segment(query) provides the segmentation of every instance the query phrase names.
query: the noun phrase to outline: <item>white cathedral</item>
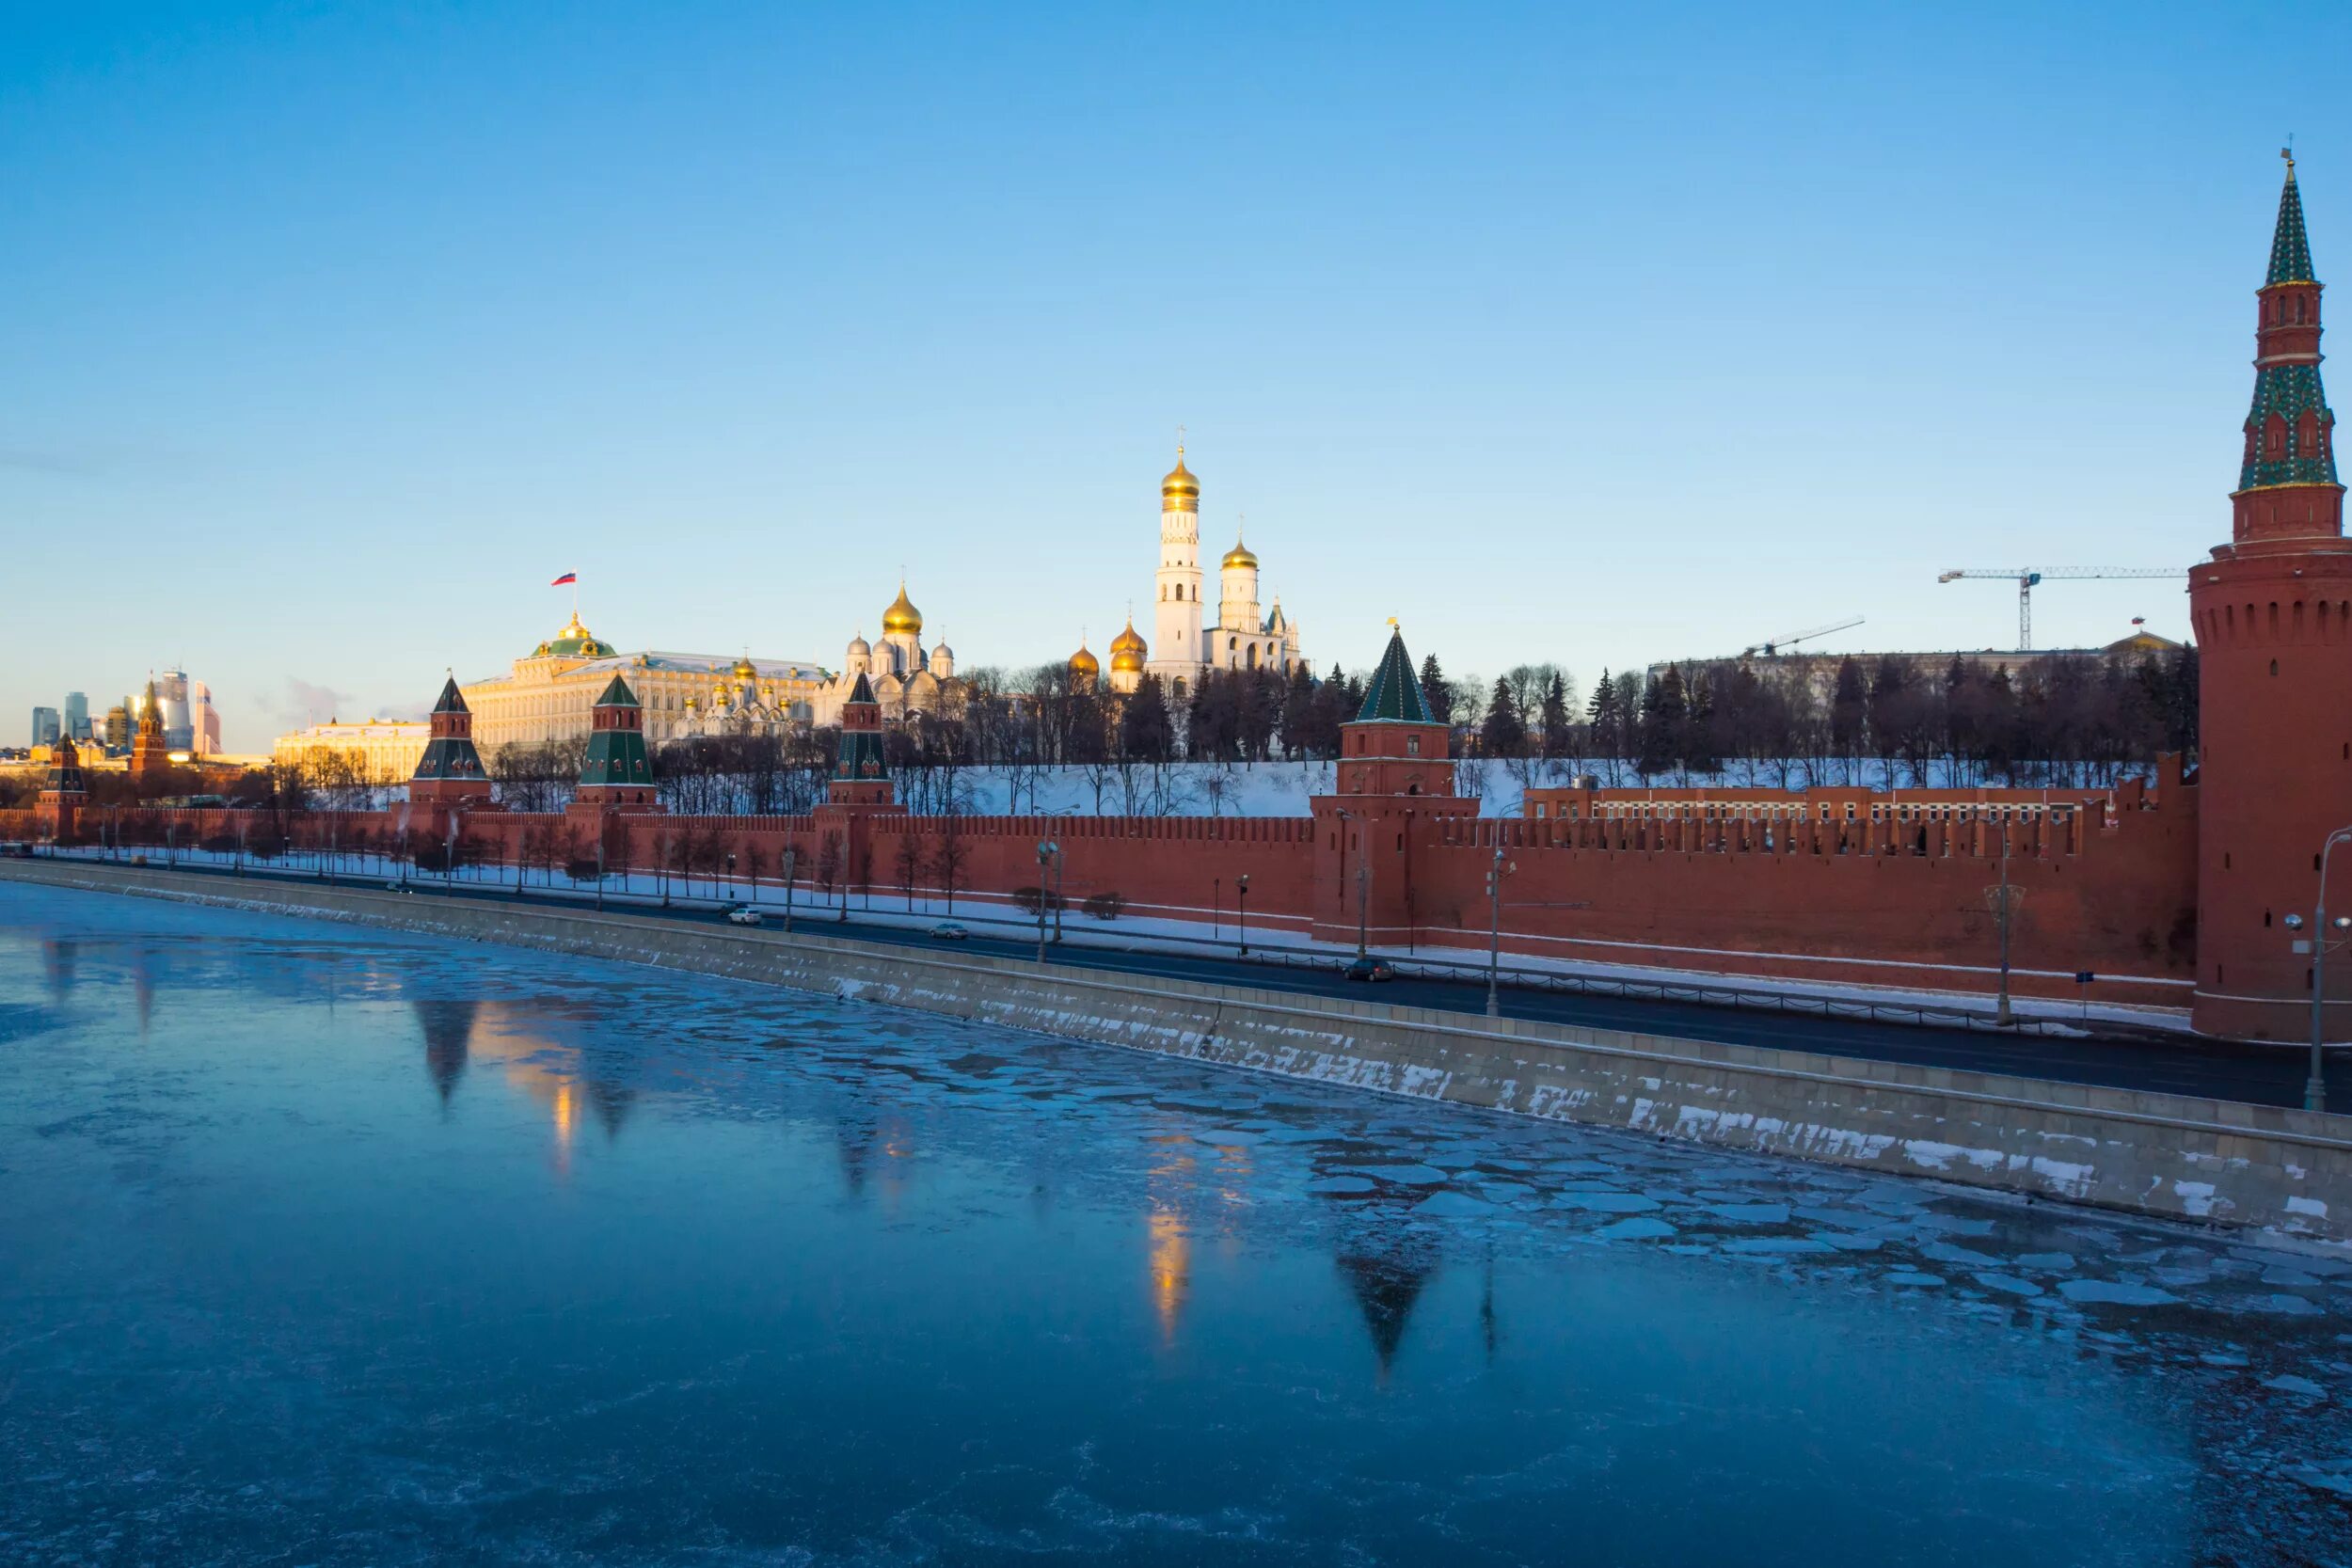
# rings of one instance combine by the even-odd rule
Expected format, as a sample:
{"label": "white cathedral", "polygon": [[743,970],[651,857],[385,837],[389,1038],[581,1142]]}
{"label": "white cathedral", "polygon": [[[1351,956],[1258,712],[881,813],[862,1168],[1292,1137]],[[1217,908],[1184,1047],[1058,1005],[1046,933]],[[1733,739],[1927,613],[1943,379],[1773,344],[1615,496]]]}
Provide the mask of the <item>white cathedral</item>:
{"label": "white cathedral", "polygon": [[[1154,640],[1149,647],[1130,624],[1112,644],[1111,687],[1121,694],[1134,691],[1145,673],[1161,678],[1171,703],[1188,698],[1207,670],[1271,670],[1285,677],[1306,663],[1297,625],[1286,618],[1279,598],[1261,615],[1258,559],[1239,537],[1220,562],[1218,612],[1215,624],[1204,625],[1201,594],[1204,576],[1200,563],[1200,488],[1197,477],[1186,467],[1181,443],[1176,466],[1161,482],[1160,562],[1155,575]],[[1073,669],[1087,670],[1094,661],[1084,648],[1073,660]]]}

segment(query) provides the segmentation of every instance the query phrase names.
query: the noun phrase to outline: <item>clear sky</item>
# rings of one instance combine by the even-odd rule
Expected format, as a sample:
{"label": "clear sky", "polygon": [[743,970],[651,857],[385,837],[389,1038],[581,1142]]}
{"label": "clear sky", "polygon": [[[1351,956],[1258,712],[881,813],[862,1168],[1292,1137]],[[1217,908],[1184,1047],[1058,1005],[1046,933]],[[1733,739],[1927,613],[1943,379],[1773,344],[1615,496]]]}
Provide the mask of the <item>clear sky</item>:
{"label": "clear sky", "polygon": [[[1372,661],[1391,614],[1455,673],[1554,658],[1588,688],[1603,665],[1716,652],[1852,613],[1868,620],[1833,648],[2009,645],[2015,595],[1998,583],[1935,584],[1947,565],[2185,565],[2226,534],[2259,282],[2292,131],[2322,279],[2352,277],[2352,9],[2339,5],[1012,8],[637,5],[8,6],[0,23],[0,580],[7,583],[0,740],[24,742],[29,706],[86,689],[97,706],[172,660],[213,686],[234,751],[305,717],[421,708],[443,675],[492,674],[564,620],[558,573],[580,572],[588,624],[617,645],[839,660],[908,574],[912,596],[964,663],[1028,664],[1106,641],[1152,591],[1159,479],[1182,422],[1203,490],[1204,553],[1247,531],[1320,668]],[[2051,584],[2036,597],[2043,645],[2186,630],[2183,592],[2159,582]]]}

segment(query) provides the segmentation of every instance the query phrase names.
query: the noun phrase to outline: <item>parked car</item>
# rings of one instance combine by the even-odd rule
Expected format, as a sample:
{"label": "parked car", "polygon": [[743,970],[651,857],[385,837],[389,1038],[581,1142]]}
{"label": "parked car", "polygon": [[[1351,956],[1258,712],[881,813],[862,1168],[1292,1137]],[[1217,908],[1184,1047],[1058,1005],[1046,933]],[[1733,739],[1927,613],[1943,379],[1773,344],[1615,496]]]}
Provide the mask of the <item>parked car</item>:
{"label": "parked car", "polygon": [[763,925],[763,916],[758,910],[744,904],[735,904],[725,908],[723,912],[726,921],[739,926],[757,927]]}
{"label": "parked car", "polygon": [[1388,960],[1364,955],[1353,960],[1343,972],[1344,977],[1352,981],[1383,982],[1394,979],[1396,972]]}
{"label": "parked car", "polygon": [[12,841],[0,844],[0,857],[26,859],[33,858],[33,845],[26,841]]}
{"label": "parked car", "polygon": [[406,882],[395,879],[386,881],[384,888],[386,892],[404,894],[410,892],[410,887]]}
{"label": "parked car", "polygon": [[942,922],[931,928],[930,934],[935,940],[959,942],[968,940],[970,932],[960,924],[952,922]]}

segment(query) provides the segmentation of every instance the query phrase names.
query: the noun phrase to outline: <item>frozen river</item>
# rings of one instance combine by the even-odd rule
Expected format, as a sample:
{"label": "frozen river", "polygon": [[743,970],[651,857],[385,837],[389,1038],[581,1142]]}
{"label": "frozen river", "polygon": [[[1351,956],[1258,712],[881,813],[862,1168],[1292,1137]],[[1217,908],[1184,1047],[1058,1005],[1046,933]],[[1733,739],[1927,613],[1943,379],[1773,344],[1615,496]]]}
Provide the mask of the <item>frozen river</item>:
{"label": "frozen river", "polygon": [[2341,1562],[2352,1560],[2352,1268],[2203,1232],[1203,1069],[1183,1062],[658,971],[0,882],[0,1561],[34,1563],[1923,1563]]}

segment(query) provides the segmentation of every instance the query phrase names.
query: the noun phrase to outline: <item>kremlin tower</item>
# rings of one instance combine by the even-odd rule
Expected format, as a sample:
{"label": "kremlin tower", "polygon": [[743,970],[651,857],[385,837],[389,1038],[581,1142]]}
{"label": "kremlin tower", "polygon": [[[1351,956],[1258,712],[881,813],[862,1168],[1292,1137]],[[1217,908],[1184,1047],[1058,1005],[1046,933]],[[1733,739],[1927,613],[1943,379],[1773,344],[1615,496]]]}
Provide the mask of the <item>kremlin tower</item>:
{"label": "kremlin tower", "polygon": [[408,793],[411,801],[434,800],[487,806],[493,790],[471,736],[471,713],[453,677],[445,680],[445,687],[430,715],[428,742],[412,774]]}
{"label": "kremlin tower", "polygon": [[[2333,831],[2352,824],[2352,546],[2343,535],[2343,492],[2332,455],[2332,415],[2326,404],[2320,372],[2321,304],[2293,161],[2289,157],[2266,277],[2258,291],[2256,378],[2233,508],[2233,538],[2190,572],[2191,616],[2201,654],[2198,973],[2193,1005],[2196,1028],[2209,1034],[2278,1039],[2308,1037],[2312,967],[2306,937],[2284,925],[2289,913],[2312,916],[2323,845]],[[2329,1008],[2328,1038],[2352,1039],[2352,988]],[[2336,906],[2352,912],[2352,890]]]}

